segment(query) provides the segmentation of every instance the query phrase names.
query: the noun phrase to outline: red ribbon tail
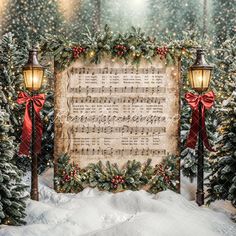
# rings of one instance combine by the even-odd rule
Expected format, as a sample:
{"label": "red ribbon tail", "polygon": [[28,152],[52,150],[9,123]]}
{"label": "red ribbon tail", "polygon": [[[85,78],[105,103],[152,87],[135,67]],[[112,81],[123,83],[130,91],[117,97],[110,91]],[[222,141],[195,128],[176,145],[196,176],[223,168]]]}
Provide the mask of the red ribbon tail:
{"label": "red ribbon tail", "polygon": [[202,136],[204,145],[206,148],[207,149],[210,151],[215,152],[215,151],[210,144],[208,138],[206,130],[205,121],[205,109],[206,108],[202,107]]}
{"label": "red ribbon tail", "polygon": [[29,155],[29,151],[31,140],[32,128],[32,124],[30,114],[29,115],[30,104],[31,103],[27,102],[25,110],[25,114],[24,118],[22,134],[21,141],[19,148],[19,155]]}
{"label": "red ribbon tail", "polygon": [[36,95],[32,97],[30,97],[25,93],[21,92],[18,97],[17,101],[20,105],[26,102],[26,106],[24,120],[22,134],[22,140],[19,149],[19,155],[29,155],[30,153],[30,148],[32,133],[32,118],[30,115],[30,106],[32,105],[35,112],[35,123],[36,127],[35,134],[35,141],[34,150],[33,150],[35,154],[39,154],[41,150],[41,142],[43,131],[43,126],[40,117],[40,111],[42,108],[45,101],[45,95],[43,94]]}

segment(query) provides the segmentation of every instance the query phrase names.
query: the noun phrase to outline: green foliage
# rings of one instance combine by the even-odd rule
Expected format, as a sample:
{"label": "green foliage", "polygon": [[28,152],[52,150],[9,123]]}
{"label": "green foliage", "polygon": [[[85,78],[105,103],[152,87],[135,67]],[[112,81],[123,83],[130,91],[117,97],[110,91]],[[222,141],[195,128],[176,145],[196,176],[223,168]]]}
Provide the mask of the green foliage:
{"label": "green foliage", "polygon": [[4,224],[19,225],[24,224],[25,210],[26,205],[24,200],[28,197],[25,194],[25,190],[26,186],[21,183],[21,176],[22,174],[14,164],[12,164],[12,160],[15,152],[14,138],[9,133],[13,132],[12,127],[10,124],[9,116],[5,110],[0,109],[0,200],[1,198],[0,205],[0,223]]}
{"label": "green foliage", "polygon": [[[14,131],[12,134],[15,138],[14,140],[16,147],[20,143],[21,139],[22,126],[24,113],[24,106],[17,104],[17,99],[19,92],[23,90],[23,84],[22,67],[25,63],[27,59],[28,51],[28,46],[27,41],[21,41],[22,46],[19,47],[13,34],[9,33],[3,36],[0,45],[0,107],[4,108],[9,115],[11,124]],[[24,157],[19,158],[15,151],[14,160],[21,169],[25,169],[25,167],[29,167],[29,159]]]}
{"label": "green foliage", "polygon": [[[211,161],[213,168],[212,172],[209,178],[208,193],[209,191],[208,201],[209,203],[218,199],[230,200],[236,208],[236,127],[235,123],[236,117],[236,95],[235,91],[236,79],[236,63],[235,65],[236,55],[235,44],[236,38],[233,37],[226,40],[222,45],[221,49],[219,49],[217,56],[218,62],[217,60],[218,66],[216,72],[220,79],[217,81],[219,88],[218,94],[219,100],[217,107],[217,116],[219,125],[218,128],[218,133],[216,141],[216,148],[217,152],[211,157]],[[224,82],[227,81],[227,84]]]}
{"label": "green foliage", "polygon": [[22,126],[22,117],[24,109],[16,102],[18,94],[23,88],[23,82],[22,69],[21,71],[22,66],[25,62],[25,50],[19,50],[18,46],[14,39],[13,34],[10,33],[3,36],[2,41],[0,45],[0,104],[7,112],[10,116],[11,123],[13,126],[16,133],[16,141],[19,142],[21,126]]}
{"label": "green foliage", "polygon": [[83,188],[83,182],[85,182],[86,176],[79,168],[78,165],[74,164],[75,163],[70,163],[70,159],[68,155],[64,153],[58,160],[58,164],[57,162],[58,167],[58,171],[57,175],[55,179],[55,184],[58,188],[57,190],[61,192],[78,192],[82,190]]}
{"label": "green foliage", "polygon": [[179,177],[179,170],[178,165],[176,162],[176,158],[172,157],[174,156],[169,156],[161,163],[160,164],[155,166],[154,177],[151,181],[149,192],[153,193],[157,193],[157,192],[169,189],[175,191],[178,189],[179,184],[180,184],[178,179]]}
{"label": "green foliage", "polygon": [[143,188],[150,192],[155,193],[169,188],[176,191],[178,182],[178,176],[177,159],[174,157],[169,157],[163,160],[163,162],[153,167],[150,159],[142,165],[141,163],[135,160],[129,161],[121,168],[115,163],[110,163],[108,160],[105,165],[101,162],[90,164],[85,169],[80,169],[76,163],[71,163],[68,155],[64,154],[58,160],[58,173],[55,182],[58,187],[57,191],[64,192],[79,192],[88,186],[93,187],[99,188],[97,189],[115,192],[129,189],[134,191]]}
{"label": "green foliage", "polygon": [[[146,60],[151,63],[155,57],[159,57],[165,61],[169,65],[176,63],[177,58],[181,57],[192,58],[192,48],[199,44],[192,38],[187,35],[181,40],[172,40],[164,43],[155,41],[156,39],[145,35],[141,30],[133,27],[129,33],[114,35],[108,26],[105,26],[104,31],[100,31],[93,34],[87,29],[87,32],[83,34],[84,36],[80,42],[74,42],[68,41],[68,39],[62,36],[56,36],[48,35],[42,39],[41,45],[46,57],[50,58],[54,58],[57,69],[62,70],[79,58],[79,57],[91,63],[99,63],[104,56],[109,58],[114,61],[116,60],[131,64],[138,65],[141,60]],[[125,46],[125,53],[119,54],[116,48],[120,45]],[[75,56],[74,51],[75,48],[84,48],[83,52]],[[159,52],[159,48],[163,49],[165,46],[167,50],[163,56]]]}
{"label": "green foliage", "polygon": [[101,161],[97,164],[90,164],[87,169],[89,174],[89,185],[93,187],[97,187],[102,190],[113,191],[118,191],[124,189],[137,190],[148,183],[153,173],[153,169],[150,166],[150,160],[147,161],[143,167],[140,162],[134,160],[132,161],[128,161],[124,168],[120,169],[117,164],[111,164],[110,162],[106,162],[106,165],[103,165]]}

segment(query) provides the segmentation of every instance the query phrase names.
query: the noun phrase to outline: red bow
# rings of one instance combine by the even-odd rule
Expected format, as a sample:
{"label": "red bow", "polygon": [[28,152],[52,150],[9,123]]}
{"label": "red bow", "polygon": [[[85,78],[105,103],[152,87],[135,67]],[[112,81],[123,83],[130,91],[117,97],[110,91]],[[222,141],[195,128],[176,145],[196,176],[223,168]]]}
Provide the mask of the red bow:
{"label": "red bow", "polygon": [[[187,139],[187,143],[186,146],[190,148],[195,149],[196,144],[197,142],[197,138],[199,131],[199,119],[200,115],[201,115],[202,119],[202,123],[201,125],[203,142],[206,148],[210,151],[214,151],[209,143],[206,130],[205,123],[205,109],[207,109],[207,110],[211,108],[214,102],[214,98],[215,96],[213,92],[209,92],[203,95],[198,95],[190,93],[186,93],[185,98],[192,109],[193,110],[192,115],[192,119],[190,132]],[[199,103],[203,104],[202,105],[201,114],[199,112]]]}
{"label": "red bow", "polygon": [[31,143],[32,127],[32,122],[30,114],[30,108],[31,100],[35,111],[35,122],[36,126],[35,137],[35,147],[34,151],[36,154],[40,153],[41,149],[41,141],[42,137],[43,127],[39,113],[43,106],[45,101],[45,95],[43,94],[36,95],[31,97],[26,93],[22,92],[20,92],[18,96],[17,103],[20,104],[26,103],[26,106],[24,120],[22,134],[22,139],[19,150],[19,155],[29,155],[30,143]]}

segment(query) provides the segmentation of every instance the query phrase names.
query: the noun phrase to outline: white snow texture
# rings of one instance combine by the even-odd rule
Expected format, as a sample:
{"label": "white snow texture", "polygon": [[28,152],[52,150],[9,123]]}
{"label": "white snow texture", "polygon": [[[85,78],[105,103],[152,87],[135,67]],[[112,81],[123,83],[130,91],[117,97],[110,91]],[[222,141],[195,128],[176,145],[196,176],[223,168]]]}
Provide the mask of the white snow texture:
{"label": "white snow texture", "polygon": [[78,194],[69,194],[57,193],[49,187],[47,183],[41,179],[40,184],[40,202],[28,200],[27,207],[27,225],[18,227],[6,226],[0,229],[0,236],[75,236],[79,235],[88,236],[92,235],[101,236],[200,236],[217,236],[221,235],[228,236],[236,236],[236,225],[230,220],[226,214],[214,211],[206,207],[199,207],[193,202],[189,201],[180,195],[171,191],[164,191],[156,195],[150,194],[142,190],[134,192],[130,191],[126,191],[114,194],[106,192],[101,192],[96,189],[88,188]]}

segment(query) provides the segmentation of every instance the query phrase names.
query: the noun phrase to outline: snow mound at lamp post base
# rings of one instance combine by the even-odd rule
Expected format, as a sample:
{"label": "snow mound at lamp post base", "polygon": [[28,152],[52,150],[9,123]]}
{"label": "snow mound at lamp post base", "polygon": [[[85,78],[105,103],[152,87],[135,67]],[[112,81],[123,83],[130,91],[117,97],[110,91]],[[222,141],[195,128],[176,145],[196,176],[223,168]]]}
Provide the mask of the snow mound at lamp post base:
{"label": "snow mound at lamp post base", "polygon": [[18,227],[8,226],[3,227],[0,231],[0,236],[58,236],[95,235],[99,236],[103,235],[108,236],[160,236],[216,236],[220,235],[227,236],[236,236],[236,225],[223,213],[214,211],[205,207],[200,208],[193,202],[186,200],[183,196],[171,191],[164,191],[154,195],[141,190],[136,192],[126,191],[116,194],[105,192],[101,192],[96,189],[87,188],[78,194],[68,194],[58,193],[46,186],[41,184],[40,187],[40,202],[28,200],[27,207],[27,225]]}

